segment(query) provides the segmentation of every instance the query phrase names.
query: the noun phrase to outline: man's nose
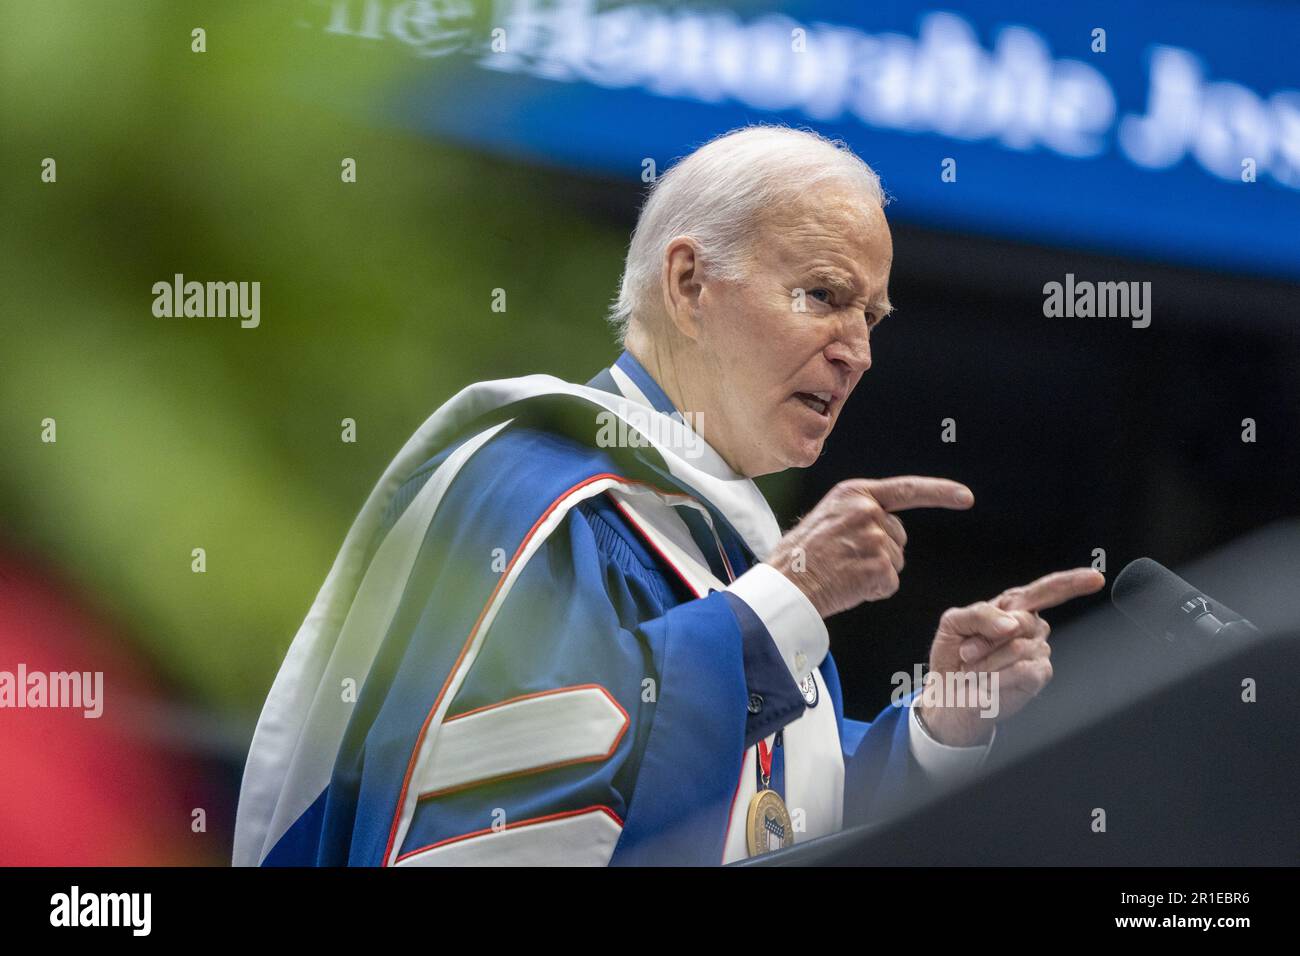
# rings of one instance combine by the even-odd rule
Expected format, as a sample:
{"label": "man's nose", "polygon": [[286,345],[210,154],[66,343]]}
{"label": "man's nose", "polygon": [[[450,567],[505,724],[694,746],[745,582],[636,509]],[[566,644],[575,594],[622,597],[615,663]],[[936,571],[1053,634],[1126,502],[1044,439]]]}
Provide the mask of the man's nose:
{"label": "man's nose", "polygon": [[864,325],[857,330],[839,335],[828,345],[824,352],[825,356],[834,363],[843,363],[852,373],[863,373],[871,367],[871,355],[869,339],[869,329]]}

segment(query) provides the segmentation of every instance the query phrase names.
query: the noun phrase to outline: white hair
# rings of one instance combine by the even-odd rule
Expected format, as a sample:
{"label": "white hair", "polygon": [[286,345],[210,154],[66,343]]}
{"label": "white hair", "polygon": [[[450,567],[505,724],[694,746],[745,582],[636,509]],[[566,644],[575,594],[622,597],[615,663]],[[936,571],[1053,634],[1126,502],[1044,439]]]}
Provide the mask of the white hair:
{"label": "white hair", "polygon": [[642,207],[628,249],[619,293],[608,317],[622,343],[632,318],[644,316],[659,294],[664,247],[677,236],[690,236],[701,245],[702,268],[711,276],[728,280],[742,279],[757,222],[765,212],[796,200],[818,184],[838,180],[860,188],[869,199],[883,207],[888,202],[877,174],[842,141],[827,139],[816,132],[775,125],[752,125],[720,135],[677,162],[654,182]]}

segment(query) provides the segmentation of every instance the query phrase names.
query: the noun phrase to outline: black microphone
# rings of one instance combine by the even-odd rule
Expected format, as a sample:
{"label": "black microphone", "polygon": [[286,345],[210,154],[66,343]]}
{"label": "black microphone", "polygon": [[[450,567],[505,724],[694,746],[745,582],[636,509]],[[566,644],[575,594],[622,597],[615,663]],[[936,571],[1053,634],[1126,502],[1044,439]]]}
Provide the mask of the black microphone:
{"label": "black microphone", "polygon": [[1116,608],[1146,633],[1163,642],[1173,643],[1259,634],[1257,628],[1241,615],[1211,598],[1156,561],[1143,557],[1130,562],[1116,577],[1112,589],[1112,600]]}

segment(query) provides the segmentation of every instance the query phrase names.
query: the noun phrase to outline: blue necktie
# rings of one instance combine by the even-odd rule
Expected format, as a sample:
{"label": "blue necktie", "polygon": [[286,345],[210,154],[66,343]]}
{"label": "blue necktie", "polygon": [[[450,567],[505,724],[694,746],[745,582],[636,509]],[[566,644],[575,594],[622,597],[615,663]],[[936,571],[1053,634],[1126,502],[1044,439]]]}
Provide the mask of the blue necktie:
{"label": "blue necktie", "polygon": [[706,559],[714,576],[725,582],[731,580],[718,548],[719,539],[734,573],[737,577],[751,566],[745,550],[735,539],[726,526],[716,522],[717,539],[707,521],[694,507],[680,505],[677,510],[689,529],[693,539]]}

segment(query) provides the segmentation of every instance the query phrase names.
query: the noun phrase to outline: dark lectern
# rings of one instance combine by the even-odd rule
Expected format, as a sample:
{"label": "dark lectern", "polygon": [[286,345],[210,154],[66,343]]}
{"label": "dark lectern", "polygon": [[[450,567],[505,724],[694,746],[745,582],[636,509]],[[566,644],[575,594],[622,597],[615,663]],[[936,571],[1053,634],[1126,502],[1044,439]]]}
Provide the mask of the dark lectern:
{"label": "dark lectern", "polygon": [[[1275,634],[1192,649],[1153,648],[1127,632],[1113,639],[1071,635],[1073,673],[1059,693],[1041,698],[999,730],[998,759],[980,777],[889,820],[856,827],[743,865],[1083,865],[1160,866],[1295,865],[1300,862],[1300,635]],[[1099,810],[1104,812],[1105,832],[1094,830]]]}

